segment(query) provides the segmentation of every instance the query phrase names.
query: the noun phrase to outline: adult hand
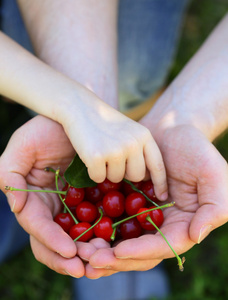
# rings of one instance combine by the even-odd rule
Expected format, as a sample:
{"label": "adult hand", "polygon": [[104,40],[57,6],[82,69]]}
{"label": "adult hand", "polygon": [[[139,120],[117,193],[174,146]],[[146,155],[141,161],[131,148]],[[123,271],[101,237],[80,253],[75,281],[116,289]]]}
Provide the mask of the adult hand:
{"label": "adult hand", "polygon": [[[159,145],[163,154],[167,172],[169,188],[169,201],[175,201],[175,206],[164,209],[164,222],[160,229],[164,234],[174,249],[179,254],[184,253],[196,244],[201,242],[212,230],[220,226],[228,221],[228,174],[227,163],[216,149],[199,130],[191,126],[184,125],[170,129],[165,132],[160,140]],[[119,271],[142,270],[147,270],[152,268],[162,260],[175,256],[161,235],[157,234],[148,234],[135,239],[127,240],[120,243],[112,249],[108,248],[95,251],[88,259],[89,263],[86,267],[86,276],[93,278],[97,278],[101,276],[107,276]],[[83,246],[78,252],[84,257]]]}
{"label": "adult hand", "polygon": [[77,250],[76,246],[72,239],[53,221],[53,217],[60,209],[60,202],[56,194],[39,193],[31,192],[5,191],[6,185],[24,189],[55,189],[53,173],[44,171],[45,167],[50,166],[64,170],[68,165],[74,156],[75,152],[64,131],[61,125],[51,120],[41,116],[37,116],[18,129],[12,136],[6,149],[0,159],[0,187],[7,197],[12,211],[14,212],[19,223],[31,236],[31,246],[34,254],[37,260],[45,264],[50,268],[61,274],[70,274],[75,277],[80,277],[84,275],[84,265],[80,258],[76,256]]}

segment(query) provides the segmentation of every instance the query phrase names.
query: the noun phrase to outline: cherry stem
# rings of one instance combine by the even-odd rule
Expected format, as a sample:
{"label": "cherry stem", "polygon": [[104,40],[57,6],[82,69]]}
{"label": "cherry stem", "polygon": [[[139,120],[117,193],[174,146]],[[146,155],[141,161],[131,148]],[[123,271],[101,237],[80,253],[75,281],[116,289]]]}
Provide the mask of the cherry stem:
{"label": "cherry stem", "polygon": [[[56,170],[50,167],[47,167],[43,170],[47,172],[51,172],[55,174],[56,174]],[[65,182],[62,176],[59,174],[58,176],[60,179],[63,185],[65,185]]]}
{"label": "cherry stem", "polygon": [[103,212],[99,207],[100,216],[98,220],[89,228],[86,230],[76,238],[74,240],[75,243],[79,238],[80,240],[80,236],[81,237],[89,231],[98,224],[103,216]]}
{"label": "cherry stem", "polygon": [[[59,195],[60,199],[64,206],[64,207],[69,214],[70,214],[73,219],[76,225],[77,224],[79,223],[78,221],[73,214],[69,208],[66,204],[64,200],[61,195],[60,193]],[[56,190],[59,191],[58,183],[59,175],[59,171],[61,170],[57,169],[55,172],[55,176]]]}
{"label": "cherry stem", "polygon": [[146,221],[147,219],[156,229],[164,239],[176,257],[178,262],[179,269],[180,271],[184,271],[184,269],[183,265],[185,261],[185,257],[180,258],[180,257],[173,248],[170,244],[166,237],[165,236],[162,232],[152,220],[150,216],[149,215],[146,217]]}
{"label": "cherry stem", "polygon": [[162,208],[170,207],[175,205],[175,202],[170,202],[172,203],[165,204],[161,206],[159,206],[152,208],[149,209],[136,214],[128,217],[112,224],[112,227],[115,228],[122,223],[133,218],[138,216],[139,215],[143,214],[148,213],[151,211],[159,209],[164,209]]}
{"label": "cherry stem", "polygon": [[137,191],[138,192],[143,195],[146,199],[154,205],[158,207],[160,206],[155,202],[152,200],[140,190],[131,182],[128,180],[124,178],[123,180],[131,186],[133,190]]}
{"label": "cherry stem", "polygon": [[52,193],[57,194],[66,195],[66,192],[64,191],[47,190],[43,190],[43,189],[38,190],[22,189],[9,186],[5,186],[5,190],[16,191],[31,192],[37,192]]}

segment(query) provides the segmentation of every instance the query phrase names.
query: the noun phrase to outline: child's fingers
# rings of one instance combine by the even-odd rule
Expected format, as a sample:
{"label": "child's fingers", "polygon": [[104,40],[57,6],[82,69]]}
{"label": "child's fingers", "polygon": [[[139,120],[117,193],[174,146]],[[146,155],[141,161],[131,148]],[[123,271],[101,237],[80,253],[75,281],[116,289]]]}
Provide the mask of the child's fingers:
{"label": "child's fingers", "polygon": [[144,148],[144,155],[146,163],[146,165],[150,173],[152,181],[154,185],[155,193],[157,198],[161,200],[166,200],[168,196],[168,190],[166,172],[164,163],[162,157],[161,153],[157,145],[153,139],[151,139],[151,140],[147,142]]}

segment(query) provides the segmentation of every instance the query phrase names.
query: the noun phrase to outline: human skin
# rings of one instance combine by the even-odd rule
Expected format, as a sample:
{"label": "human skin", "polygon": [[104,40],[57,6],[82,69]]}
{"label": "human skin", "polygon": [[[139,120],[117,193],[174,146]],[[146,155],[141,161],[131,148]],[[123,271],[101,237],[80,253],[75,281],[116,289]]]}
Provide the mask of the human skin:
{"label": "human skin", "polygon": [[[37,173],[37,165],[45,167],[42,160],[45,149],[51,149],[46,160],[46,166],[52,163],[54,168],[60,160],[59,153],[65,158],[70,148],[72,160],[75,150],[87,166],[90,177],[97,182],[103,181],[106,177],[115,182],[121,180],[124,176],[133,181],[143,180],[147,168],[154,182],[157,198],[167,198],[167,188],[165,170],[160,152],[148,129],[124,116],[116,110],[116,85],[114,81],[112,97],[107,98],[110,90],[107,80],[109,74],[113,74],[112,78],[116,77],[116,69],[112,65],[111,53],[115,57],[115,51],[109,52],[115,41],[114,37],[107,41],[104,34],[102,52],[108,52],[108,56],[102,64],[100,59],[106,57],[102,54],[93,67],[102,66],[101,73],[97,74],[88,69],[92,64],[81,63],[81,61],[92,62],[93,58],[82,57],[74,63],[79,67],[76,75],[69,73],[76,68],[71,63],[68,72],[63,61],[72,56],[77,58],[74,51],[70,51],[69,55],[60,57],[58,51],[48,53],[45,42],[50,40],[48,35],[42,36],[44,48],[36,49],[37,53],[43,61],[29,53],[2,33],[0,33],[0,68],[5,71],[0,73],[0,90],[1,94],[31,109],[47,118],[35,118],[14,134],[7,147],[0,159],[0,188],[5,191],[12,211],[16,214],[19,223],[31,236],[31,245],[36,258],[58,272],[63,273],[63,267],[60,260],[56,259],[56,252],[65,257],[74,257],[77,250],[69,247],[70,254],[60,250],[61,246],[69,244],[69,239],[64,243],[63,238],[56,239],[54,245],[47,227],[47,216],[54,215],[59,207],[51,210],[49,206],[43,205],[41,200],[46,201],[53,201],[53,196],[36,196],[37,202],[30,201],[30,195],[27,200],[27,194],[10,191],[6,192],[4,188],[7,185],[25,187],[30,185],[44,187],[44,182]],[[58,33],[58,38],[51,49],[57,50],[60,45],[54,45],[60,41],[64,43],[69,24],[65,24],[65,31],[61,31],[64,24],[60,23],[59,28],[52,24],[53,20],[58,20],[57,13],[63,15],[58,6],[62,1],[48,1],[34,8],[26,6],[35,2],[27,0],[24,4],[31,14],[34,9],[41,9],[46,34],[50,29],[50,34]],[[66,135],[67,146],[60,142],[57,134],[60,130],[60,123]],[[107,2],[101,0],[101,6],[96,2],[96,8],[102,12],[107,11]],[[39,12],[35,11],[36,18],[32,18],[32,25],[39,24]],[[31,202],[41,214],[32,214]],[[109,13],[104,22],[110,21],[113,10],[109,8]],[[90,45],[84,45],[82,53],[88,54],[85,49],[91,50]],[[57,143],[66,153],[60,152],[54,147]],[[39,35],[32,31],[32,35],[40,42]],[[39,231],[35,230],[34,225],[39,221]],[[104,78],[101,84],[97,83],[96,78]],[[105,93],[101,93],[101,86],[106,86]],[[51,227],[55,237],[56,224]],[[88,20],[79,20],[81,25],[84,21],[86,27]],[[71,12],[70,7],[64,4],[64,8]],[[107,28],[107,24],[102,23],[98,26]],[[44,123],[47,127],[42,133],[39,128],[45,128]],[[105,98],[108,104],[101,100],[101,96]],[[80,78],[83,69],[86,74]],[[97,15],[92,13],[91,20]],[[29,23],[27,28],[34,29]],[[74,0],[73,4],[78,4],[82,4]],[[51,123],[49,118],[57,122]],[[78,44],[78,37],[74,43]],[[83,68],[84,64],[90,66]],[[53,5],[51,11],[49,5]],[[49,27],[46,21],[51,23]],[[99,98],[94,92],[100,95]],[[44,12],[49,12],[46,16]],[[40,127],[37,122],[41,122]],[[111,23],[115,24],[114,19]],[[107,65],[111,62],[111,66]]]}
{"label": "human skin", "polygon": [[[165,220],[160,229],[180,256],[201,241],[213,230],[224,224],[228,221],[228,174],[227,163],[212,143],[217,137],[227,129],[228,97],[228,73],[227,68],[228,54],[228,16],[225,16],[203,45],[161,97],[153,108],[140,122],[149,128],[154,136],[162,152],[167,171],[169,190],[169,201],[175,201],[175,206],[164,210]],[[174,256],[167,244],[160,234],[146,235],[135,239],[123,241],[113,248],[96,249],[90,248],[89,256],[85,255],[83,246],[78,250],[80,255],[87,258],[86,273],[88,277],[97,278],[103,276],[108,276],[116,272],[134,270],[143,270],[152,268],[162,260]]]}
{"label": "human skin", "polygon": [[[218,135],[226,129],[227,97],[227,89],[225,61],[228,59],[224,50],[227,44],[227,16],[205,44],[205,45],[189,63],[177,78],[166,91],[155,106],[141,122],[153,133],[163,154],[168,174],[168,180],[170,189],[169,200],[174,200],[176,204],[173,208],[165,209],[165,221],[161,229],[178,253],[182,254],[192,247],[195,243],[199,242],[212,230],[223,224],[227,221],[227,165],[225,161],[211,143]],[[144,236],[137,239],[122,242],[112,249],[107,242],[97,239],[87,244],[77,243],[77,253],[83,260],[88,262],[85,268],[85,275],[90,278],[97,278],[103,276],[108,276],[116,272],[132,270],[144,270],[152,268],[163,259],[174,256],[161,236],[157,234]],[[54,261],[55,254],[49,251],[49,247],[45,247],[41,240],[31,238],[31,244],[35,255],[41,262]],[[55,269],[60,271],[60,264],[56,260]],[[208,91],[208,78],[212,83]],[[71,72],[70,69],[61,72]],[[221,73],[222,76],[213,76]],[[23,223],[26,228],[29,224]]]}

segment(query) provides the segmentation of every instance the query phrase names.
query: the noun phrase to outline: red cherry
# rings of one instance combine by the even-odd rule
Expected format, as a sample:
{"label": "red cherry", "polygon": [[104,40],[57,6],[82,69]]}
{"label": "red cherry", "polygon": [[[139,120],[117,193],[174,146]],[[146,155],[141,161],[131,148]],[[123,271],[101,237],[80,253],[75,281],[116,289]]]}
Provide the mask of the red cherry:
{"label": "red cherry", "polygon": [[69,207],[75,206],[79,204],[79,203],[83,201],[85,193],[84,188],[77,188],[70,186],[67,192],[65,199],[65,204]]}
{"label": "red cherry", "polygon": [[[135,192],[136,192],[131,186],[130,184],[124,181],[123,180],[123,185],[122,189],[125,196],[127,196],[132,193]],[[139,182],[131,182],[138,190],[142,190],[141,189],[142,182],[141,181]]]}
{"label": "red cherry", "polygon": [[[162,225],[164,220],[164,216],[162,211],[161,209],[157,209],[152,211],[151,211],[147,213],[142,214],[137,216],[137,218],[140,223],[142,227],[143,228],[147,230],[155,230],[156,228],[147,220],[146,219],[147,216],[150,216],[152,220],[158,228]],[[139,209],[138,213],[142,212],[149,209],[145,208],[142,208],[140,209]],[[153,206],[149,208],[155,208],[155,206]]]}
{"label": "red cherry", "polygon": [[60,213],[55,216],[54,221],[61,226],[64,231],[68,233],[70,229],[75,223],[73,219],[69,213]]}
{"label": "red cherry", "polygon": [[95,203],[96,207],[101,209],[103,213],[104,216],[105,214],[105,212],[103,206],[103,201],[101,201],[103,200],[99,201]]}
{"label": "red cherry", "polygon": [[124,222],[120,225],[120,229],[121,235],[123,239],[127,239],[136,238],[140,236],[142,232],[142,226],[141,228],[140,224],[136,218],[132,218]]}
{"label": "red cherry", "polygon": [[111,191],[118,190],[120,190],[122,183],[123,182],[115,183],[112,182],[106,178],[102,183],[98,183],[98,188],[105,194]]}
{"label": "red cherry", "polygon": [[98,214],[98,209],[95,205],[88,201],[84,201],[80,203],[79,203],[77,207],[76,208],[76,216],[79,221],[91,223],[97,218]]}
{"label": "red cherry", "polygon": [[[77,224],[76,224],[70,229],[69,234],[73,240],[75,239],[92,226],[87,222],[82,222]],[[86,242],[90,240],[93,236],[94,232],[93,233],[93,228],[79,238],[78,241]]]}
{"label": "red cherry", "polygon": [[106,215],[113,218],[118,217],[122,215],[124,211],[124,197],[122,193],[118,191],[110,191],[104,196],[103,201],[103,207]]}
{"label": "red cherry", "polygon": [[125,210],[126,212],[129,216],[134,215],[137,213],[140,208],[145,207],[146,203],[146,199],[141,193],[137,192],[133,192],[126,197],[125,202]]}
{"label": "red cherry", "polygon": [[107,241],[111,241],[111,237],[113,232],[113,230],[112,226],[113,222],[111,218],[106,216],[103,216],[99,222],[99,223],[94,226],[94,233],[96,237],[98,237],[102,238]]}
{"label": "red cherry", "polygon": [[85,198],[89,201],[93,203],[95,203],[102,200],[103,198],[103,194],[99,188],[100,187],[97,186],[93,187],[89,187],[85,188]]}
{"label": "red cherry", "polygon": [[154,190],[154,186],[151,180],[149,180],[142,182],[141,189],[141,190],[149,199],[154,200],[155,196]]}

